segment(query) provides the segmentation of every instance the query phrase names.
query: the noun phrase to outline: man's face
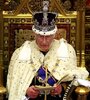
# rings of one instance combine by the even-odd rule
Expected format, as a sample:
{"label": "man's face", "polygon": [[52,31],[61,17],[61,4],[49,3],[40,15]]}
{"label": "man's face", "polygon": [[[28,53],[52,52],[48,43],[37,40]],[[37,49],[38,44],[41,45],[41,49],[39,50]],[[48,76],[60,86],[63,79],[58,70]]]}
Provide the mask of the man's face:
{"label": "man's face", "polygon": [[49,49],[52,42],[54,38],[54,35],[44,36],[45,35],[36,34],[36,42],[41,51],[47,52]]}

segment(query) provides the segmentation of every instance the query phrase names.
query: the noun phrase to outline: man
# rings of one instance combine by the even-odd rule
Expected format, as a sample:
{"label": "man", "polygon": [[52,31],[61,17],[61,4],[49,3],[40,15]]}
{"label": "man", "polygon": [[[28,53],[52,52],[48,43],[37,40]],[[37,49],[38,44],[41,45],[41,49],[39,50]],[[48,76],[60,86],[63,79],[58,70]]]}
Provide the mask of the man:
{"label": "man", "polygon": [[[63,86],[59,83],[63,82],[71,81],[72,80],[74,75],[76,75],[78,79],[79,78],[84,79],[88,77],[88,72],[83,68],[79,68],[77,67],[77,63],[75,51],[71,45],[67,43],[67,41],[63,39],[57,40],[54,39],[56,31],[57,31],[57,27],[55,24],[55,20],[56,14],[51,12],[47,12],[48,10],[48,2],[46,1],[44,1],[43,6],[43,12],[39,12],[35,13],[33,18],[34,20],[34,24],[32,28],[32,29],[35,33],[35,40],[31,42],[30,41],[26,41],[20,48],[16,49],[12,56],[10,63],[9,68],[7,79],[7,88],[9,95],[8,100],[23,100],[28,99],[33,100],[31,99],[38,100],[45,100],[43,99],[50,100],[58,100],[62,99],[64,92]],[[61,82],[58,81],[62,80]]]}

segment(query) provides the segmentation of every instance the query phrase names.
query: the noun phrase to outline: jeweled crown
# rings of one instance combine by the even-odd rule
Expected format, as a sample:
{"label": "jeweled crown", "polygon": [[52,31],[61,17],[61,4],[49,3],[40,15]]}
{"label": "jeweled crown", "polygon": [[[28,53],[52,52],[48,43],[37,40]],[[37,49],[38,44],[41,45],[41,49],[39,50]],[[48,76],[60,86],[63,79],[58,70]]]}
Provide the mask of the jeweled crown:
{"label": "jeweled crown", "polygon": [[[50,32],[50,34],[54,34],[55,31],[56,33],[56,29],[55,22],[57,14],[54,12],[48,12],[49,6],[49,1],[43,1],[43,11],[37,12],[36,11],[33,15],[33,19],[34,23],[32,30],[33,28],[33,31],[37,33],[38,31],[38,34],[41,33],[43,34],[41,35],[45,34],[46,35],[50,35],[45,33]],[[54,31],[53,32],[53,30],[54,30]]]}

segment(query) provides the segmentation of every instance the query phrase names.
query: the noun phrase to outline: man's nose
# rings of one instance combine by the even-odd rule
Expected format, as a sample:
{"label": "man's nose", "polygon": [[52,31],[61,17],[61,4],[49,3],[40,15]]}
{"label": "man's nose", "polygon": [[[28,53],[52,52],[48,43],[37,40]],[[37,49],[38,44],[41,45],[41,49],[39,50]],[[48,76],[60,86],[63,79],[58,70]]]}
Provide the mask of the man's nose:
{"label": "man's nose", "polygon": [[47,41],[47,40],[44,36],[43,41],[44,45]]}

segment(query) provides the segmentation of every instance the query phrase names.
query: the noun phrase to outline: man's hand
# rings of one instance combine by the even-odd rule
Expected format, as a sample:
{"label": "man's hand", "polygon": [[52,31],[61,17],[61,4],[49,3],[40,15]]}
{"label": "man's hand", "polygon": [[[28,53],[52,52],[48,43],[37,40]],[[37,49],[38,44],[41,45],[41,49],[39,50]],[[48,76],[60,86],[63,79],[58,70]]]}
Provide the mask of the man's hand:
{"label": "man's hand", "polygon": [[53,88],[54,86],[54,90],[53,90],[49,93],[53,96],[58,95],[60,95],[62,91],[62,86],[60,85],[54,84]]}
{"label": "man's hand", "polygon": [[27,96],[34,99],[35,97],[36,99],[39,94],[39,90],[36,88],[35,87],[35,86],[30,86],[27,90],[26,92]]}

